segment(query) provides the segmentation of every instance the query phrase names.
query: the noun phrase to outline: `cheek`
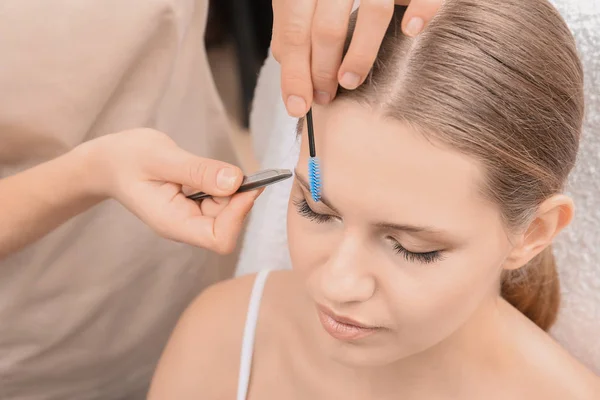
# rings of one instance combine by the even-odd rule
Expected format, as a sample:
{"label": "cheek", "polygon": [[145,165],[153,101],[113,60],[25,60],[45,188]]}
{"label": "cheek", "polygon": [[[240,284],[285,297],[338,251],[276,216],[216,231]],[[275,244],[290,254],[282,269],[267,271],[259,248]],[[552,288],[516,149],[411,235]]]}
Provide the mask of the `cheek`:
{"label": "cheek", "polygon": [[413,332],[428,332],[419,339],[434,342],[451,333],[466,322],[480,306],[487,303],[487,299],[494,298],[497,294],[500,272],[503,255],[501,251],[488,248],[488,252],[480,252],[477,247],[446,255],[445,259],[436,264],[419,266],[414,265],[407,269],[401,271],[402,276],[385,290],[394,296],[392,302],[399,327],[410,325],[414,328]]}
{"label": "cheek", "polygon": [[336,236],[335,231],[328,223],[319,224],[299,215],[294,204],[290,201],[288,208],[287,225],[288,245],[293,269],[305,275],[309,274],[317,268],[327,262],[332,252],[332,246],[335,246],[334,239]]}
{"label": "cheek", "polygon": [[293,269],[306,274],[314,263],[315,250],[312,247],[312,240],[310,232],[305,229],[306,222],[311,222],[297,214],[296,207],[291,200],[288,206],[287,221],[287,225],[288,245]]}

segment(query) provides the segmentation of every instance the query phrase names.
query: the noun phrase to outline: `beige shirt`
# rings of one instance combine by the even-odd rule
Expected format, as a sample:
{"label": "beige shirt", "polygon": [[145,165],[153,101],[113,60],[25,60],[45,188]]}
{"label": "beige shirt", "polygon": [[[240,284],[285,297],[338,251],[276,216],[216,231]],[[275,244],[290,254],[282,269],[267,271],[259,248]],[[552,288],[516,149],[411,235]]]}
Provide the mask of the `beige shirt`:
{"label": "beige shirt", "polygon": [[[228,123],[210,74],[203,41],[207,12],[207,0],[4,0],[0,2],[0,179],[66,152],[82,142],[112,132],[140,126],[152,127],[170,134],[180,146],[199,155],[236,163],[228,134]],[[143,399],[159,354],[182,310],[205,286],[232,273],[234,257],[221,258],[199,249],[161,239],[116,202],[107,202],[74,219],[40,241],[0,263],[0,399]]]}

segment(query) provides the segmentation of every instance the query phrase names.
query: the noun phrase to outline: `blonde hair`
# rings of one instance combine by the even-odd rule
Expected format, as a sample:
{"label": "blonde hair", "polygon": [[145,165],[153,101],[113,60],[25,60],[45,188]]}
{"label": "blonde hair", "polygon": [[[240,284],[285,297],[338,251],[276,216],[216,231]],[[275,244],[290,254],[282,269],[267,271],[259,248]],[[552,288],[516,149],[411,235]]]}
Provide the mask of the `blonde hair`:
{"label": "blonde hair", "polygon": [[[346,99],[366,104],[417,129],[424,134],[479,161],[484,168],[487,180],[483,191],[487,198],[498,204],[507,227],[518,230],[526,226],[541,203],[550,196],[561,191],[576,160],[583,117],[583,74],[573,37],[557,11],[545,0],[447,0],[426,29],[416,39],[403,36],[400,25],[406,7],[397,6],[373,67],[364,84],[352,92],[339,88],[336,99]],[[506,299],[543,329],[548,330],[556,318],[560,297],[558,277],[551,249],[547,248],[520,271],[503,274],[501,292]],[[352,34],[356,18],[356,13],[352,16],[348,39]]]}

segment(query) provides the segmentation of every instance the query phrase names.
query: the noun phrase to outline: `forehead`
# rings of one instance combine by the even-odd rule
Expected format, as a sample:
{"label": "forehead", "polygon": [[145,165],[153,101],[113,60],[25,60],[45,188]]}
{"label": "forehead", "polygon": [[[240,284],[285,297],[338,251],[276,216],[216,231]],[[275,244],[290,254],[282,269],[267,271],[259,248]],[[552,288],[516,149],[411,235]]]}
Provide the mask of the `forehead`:
{"label": "forehead", "polygon": [[[458,225],[467,218],[490,218],[489,211],[495,211],[484,199],[480,192],[483,176],[482,169],[475,161],[457,152],[432,142],[415,130],[398,121],[383,117],[375,111],[363,106],[348,102],[336,102],[326,109],[318,107],[314,110],[314,121],[317,155],[320,159],[324,195],[342,212],[351,210],[368,212],[372,218],[400,223],[424,224],[444,228]],[[306,124],[304,124],[302,152],[298,167],[301,172],[306,170],[308,153],[306,135]]]}

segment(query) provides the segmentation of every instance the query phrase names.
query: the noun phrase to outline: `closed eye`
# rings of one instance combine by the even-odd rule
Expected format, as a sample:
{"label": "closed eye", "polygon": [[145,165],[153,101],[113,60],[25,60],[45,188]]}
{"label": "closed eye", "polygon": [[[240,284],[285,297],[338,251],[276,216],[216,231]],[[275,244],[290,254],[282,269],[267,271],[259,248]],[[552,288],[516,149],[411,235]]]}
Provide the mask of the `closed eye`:
{"label": "closed eye", "polygon": [[388,237],[392,245],[395,252],[402,255],[407,261],[412,262],[419,262],[425,264],[429,264],[438,261],[442,258],[442,252],[438,250],[434,251],[424,252],[412,252],[403,247],[398,241],[391,237]]}
{"label": "closed eye", "polygon": [[[439,250],[426,252],[411,252],[401,245],[397,240],[390,236],[386,238],[391,244],[395,252],[403,256],[408,262],[417,262],[423,264],[428,264],[433,263],[442,259],[442,251]],[[340,218],[333,215],[317,213],[310,207],[305,198],[301,199],[294,199],[293,203],[299,215],[316,223],[323,224]]]}
{"label": "closed eye", "polygon": [[314,222],[319,223],[325,223],[330,221],[337,217],[331,215],[323,214],[318,213],[312,210],[305,199],[299,200],[292,200],[297,210],[298,214]]}

